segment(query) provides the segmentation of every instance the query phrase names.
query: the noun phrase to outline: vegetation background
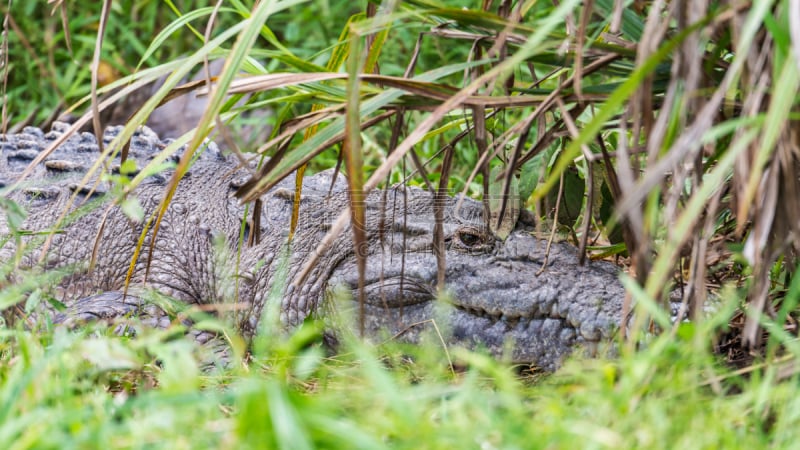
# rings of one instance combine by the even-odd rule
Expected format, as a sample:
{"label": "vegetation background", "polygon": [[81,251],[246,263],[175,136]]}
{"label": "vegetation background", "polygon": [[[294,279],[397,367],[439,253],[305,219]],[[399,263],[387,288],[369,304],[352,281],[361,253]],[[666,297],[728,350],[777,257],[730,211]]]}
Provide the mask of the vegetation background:
{"label": "vegetation background", "polygon": [[[645,1],[601,0],[314,2],[300,0],[199,2],[121,0],[116,2],[9,2],[4,6],[2,127],[11,132],[29,124],[45,127],[65,113],[78,128],[95,129],[118,117],[130,119],[124,133],[130,134],[163,100],[204,90],[205,83],[181,84],[208,60],[225,59],[203,111],[182,138],[194,152],[208,135],[236,151],[260,153],[274,158],[240,196],[252,200],[278,179],[310,162],[310,170],[343,164],[355,190],[402,181],[486,197],[491,211],[504,218],[514,191],[541,219],[542,234],[556,233],[597,257],[615,258],[629,268],[625,281],[638,308],[639,325],[619,341],[619,358],[586,360],[577,356],[552,376],[455,349],[458,371],[448,366],[444,348],[419,350],[389,342],[377,348],[350,341],[335,359],[321,351],[319,327],[309,323],[287,339],[263,335],[247,364],[204,373],[200,353],[179,329],[146,331],[131,341],[114,335],[113,328],[99,323],[78,331],[28,329],[11,323],[0,329],[0,445],[4,448],[563,448],[691,448],[788,447],[797,442],[800,428],[795,314],[800,288],[795,272],[799,229],[797,92],[800,81],[800,2],[795,0]],[[30,273],[0,290],[0,308],[11,311],[41,300],[42,286],[54,277]],[[694,321],[672,324],[659,307],[677,286]],[[163,76],[160,88],[148,85]]]}

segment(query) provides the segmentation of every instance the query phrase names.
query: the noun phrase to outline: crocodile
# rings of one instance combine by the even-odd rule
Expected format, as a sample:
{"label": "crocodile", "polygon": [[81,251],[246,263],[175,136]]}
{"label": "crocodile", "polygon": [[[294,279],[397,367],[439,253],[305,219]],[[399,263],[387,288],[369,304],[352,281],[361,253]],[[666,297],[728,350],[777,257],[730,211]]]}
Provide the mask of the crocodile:
{"label": "crocodile", "polygon": [[[285,330],[294,328],[307,318],[341,312],[337,327],[363,328],[366,337],[393,337],[416,344],[436,324],[447,344],[488,351],[492,355],[552,372],[578,347],[594,351],[599,343],[611,341],[621,321],[625,291],[618,279],[619,267],[604,261],[579,262],[577,248],[565,242],[548,243],[535,235],[533,221],[525,213],[503,241],[486,229],[483,203],[467,198],[447,197],[444,203],[445,287],[437,286],[437,259],[433,249],[433,194],[420,188],[396,186],[370,192],[365,199],[367,243],[360,250],[368,258],[363,287],[364,303],[359,302],[359,271],[350,232],[340,233],[299,284],[296,280],[348,201],[347,182],[331,170],[305,177],[300,201],[300,221],[290,244],[288,232],[295,193],[293,180],[279,183],[262,197],[260,220],[245,220],[245,208],[232,194],[252,173],[210,140],[179,184],[151,247],[152,229],[145,234],[143,249],[129,275],[129,268],[146,221],[124,213],[118,190],[106,178],[83,185],[79,182],[98,157],[99,147],[92,133],[77,133],[68,138],[32,169],[32,175],[4,195],[29,211],[21,227],[28,232],[18,239],[7,239],[0,251],[0,261],[14,261],[21,266],[42,265],[44,270],[68,269],[68,273],[50,294],[68,308],[58,317],[111,318],[134,312],[145,292],[157,292],[189,305],[233,304],[235,322],[245,339],[252,339],[270,316],[277,319]],[[29,126],[17,134],[0,135],[0,183],[8,188],[42,151],[68,131],[69,125],[57,122],[49,133]],[[175,166],[145,178],[127,197],[136,199],[147,219],[157,210]],[[172,142],[141,126],[131,140],[127,156],[140,169]],[[108,146],[122,127],[107,127],[102,141]],[[105,165],[107,174],[120,173],[119,160]],[[42,233],[58,227],[47,246],[42,246]],[[0,233],[11,233],[10,221],[0,217]],[[65,209],[72,212],[61,225],[56,223]],[[246,242],[251,235],[261,240],[248,246]],[[180,148],[170,159],[178,161]]]}

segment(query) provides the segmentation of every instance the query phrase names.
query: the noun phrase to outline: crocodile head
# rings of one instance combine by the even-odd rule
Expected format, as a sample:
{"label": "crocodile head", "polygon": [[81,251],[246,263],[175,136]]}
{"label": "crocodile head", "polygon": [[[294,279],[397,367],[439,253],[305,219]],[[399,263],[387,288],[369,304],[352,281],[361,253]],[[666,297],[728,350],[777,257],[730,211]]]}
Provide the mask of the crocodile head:
{"label": "crocodile head", "polygon": [[389,212],[385,219],[389,223],[382,238],[372,235],[364,279],[365,299],[363,306],[358,302],[358,273],[355,255],[349,255],[333,269],[329,288],[344,288],[349,294],[345,306],[339,301],[332,309],[337,311],[351,305],[352,329],[359,330],[361,319],[367,335],[395,337],[416,343],[435,324],[444,334],[446,344],[486,350],[494,356],[510,358],[512,362],[529,363],[546,370],[554,370],[575,347],[584,347],[593,352],[599,342],[609,340],[620,322],[624,290],[618,279],[619,269],[607,262],[588,262],[580,266],[576,249],[567,243],[553,243],[548,251],[547,242],[534,236],[532,224],[521,221],[505,241],[495,237],[483,224],[481,203],[466,199],[458,209],[454,198],[447,199],[444,227],[446,268],[444,290],[437,287],[437,259],[433,251],[433,228],[432,209],[421,205],[430,204],[430,194],[419,190],[406,190],[406,204],[415,204],[414,208]]}
{"label": "crocodile head", "polygon": [[[342,233],[314,266],[311,262],[336,217],[348,204],[347,183],[331,171],[304,178],[299,226],[290,246],[286,246],[295,190],[293,180],[286,180],[263,196],[260,220],[242,223],[245,208],[229,195],[249,176],[236,159],[222,156],[211,144],[180,183],[149,252],[150,265],[143,257],[128,274],[133,251],[142,237],[141,224],[134,222],[118,207],[81,211],[55,235],[45,262],[49,268],[79,268],[58,286],[59,300],[69,307],[65,317],[111,318],[141,311],[132,289],[154,289],[187,304],[239,301],[235,315],[246,338],[259,330],[266,305],[273,306],[285,328],[295,326],[311,313],[351,309],[361,314],[340,315],[361,322],[369,335],[399,337],[416,343],[434,322],[450,344],[483,349],[512,360],[553,370],[578,345],[590,347],[612,335],[621,315],[624,293],[613,265],[598,261],[579,266],[575,248],[558,242],[550,248],[532,234],[532,224],[522,220],[504,241],[485,229],[482,203],[465,198],[460,206],[452,196],[444,199],[445,274],[443,287],[437,283],[438,260],[433,250],[434,220],[432,194],[416,188],[373,191],[365,201],[367,241],[364,305],[358,302],[359,275],[350,232]],[[22,229],[33,231],[50,230],[76,192],[73,185],[97,159],[99,147],[90,133],[66,137],[69,126],[61,123],[48,133],[32,128],[20,134],[0,136],[0,183],[12,180],[34,159],[45,159],[35,170],[36,185],[10,193],[11,198],[31,209]],[[169,143],[145,128],[132,138],[129,154],[140,168]],[[148,217],[159,208],[167,177],[154,175],[132,191]],[[15,258],[16,242],[9,240],[0,249],[0,262]],[[46,160],[40,153],[60,138],[62,143]],[[7,221],[0,217],[0,234],[10,232]],[[32,252],[24,264],[38,264],[39,255]],[[244,246],[239,235],[252,236],[255,244]],[[341,288],[350,293],[343,302],[334,292]],[[97,195],[99,202],[110,202],[110,196]],[[115,137],[118,129],[106,133],[103,139]],[[241,251],[241,258],[234,264],[231,256]],[[128,294],[122,287],[131,282]]]}

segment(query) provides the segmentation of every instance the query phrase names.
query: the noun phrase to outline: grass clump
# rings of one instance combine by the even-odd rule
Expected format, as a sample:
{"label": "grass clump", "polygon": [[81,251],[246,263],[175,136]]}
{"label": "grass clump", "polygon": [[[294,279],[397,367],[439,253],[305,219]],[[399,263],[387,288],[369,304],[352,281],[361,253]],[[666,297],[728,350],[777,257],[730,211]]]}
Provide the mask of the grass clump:
{"label": "grass clump", "polygon": [[36,334],[14,329],[3,332],[0,398],[3,413],[0,438],[4,448],[477,448],[751,448],[790,446],[798,437],[797,416],[800,406],[796,376],[784,379],[774,365],[737,373],[712,353],[706,344],[712,326],[682,325],[677,338],[655,337],[646,348],[611,359],[573,358],[555,375],[528,378],[504,364],[480,354],[455,350],[460,371],[450,373],[445,362],[425,355],[431,351],[389,343],[377,348],[356,340],[346,343],[335,358],[328,357],[315,342],[319,331],[310,323],[287,341],[275,342],[270,352],[254,356],[247,367],[237,366],[202,373],[191,343],[162,335],[123,339],[94,330],[67,333],[60,329]]}

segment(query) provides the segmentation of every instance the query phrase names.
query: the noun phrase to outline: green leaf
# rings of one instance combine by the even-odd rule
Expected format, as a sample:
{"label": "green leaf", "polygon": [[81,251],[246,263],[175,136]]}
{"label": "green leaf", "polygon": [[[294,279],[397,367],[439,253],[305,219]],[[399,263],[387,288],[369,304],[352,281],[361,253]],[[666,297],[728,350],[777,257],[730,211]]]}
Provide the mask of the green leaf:
{"label": "green leaf", "polygon": [[6,220],[10,231],[17,231],[22,225],[27,215],[24,209],[15,202],[5,197],[0,197],[0,208],[6,213]]}
{"label": "green leaf", "polygon": [[559,145],[556,143],[532,158],[522,166],[519,184],[519,193],[521,199],[528,199],[532,194],[539,182],[545,178],[547,166],[551,160],[554,153]]}
{"label": "green leaf", "polygon": [[603,181],[600,188],[600,202],[598,210],[600,220],[605,227],[604,232],[610,243],[615,244],[623,243],[622,228],[617,224],[612,224],[612,228],[608,228],[607,225],[612,219],[614,214],[615,202],[611,192],[606,182]]}
{"label": "green leaf", "polygon": [[137,171],[136,162],[134,159],[130,158],[125,160],[125,162],[121,164],[119,170],[121,174],[133,174]]}
{"label": "green leaf", "polygon": [[[508,196],[504,197],[505,169],[503,166],[496,166],[491,169],[490,175],[489,190],[490,226],[493,233],[502,240],[505,240],[514,228],[519,217],[520,209],[519,181],[515,176],[511,175],[508,191]],[[505,203],[505,209],[499,217]]]}
{"label": "green leaf", "polygon": [[137,198],[133,197],[126,197],[120,202],[120,207],[124,214],[131,219],[137,223],[143,222],[144,218],[144,210]]}
{"label": "green leaf", "polygon": [[[570,228],[574,225],[581,213],[583,205],[585,188],[585,181],[573,166],[563,172],[564,178],[564,185],[560,205],[559,203],[557,222]],[[551,189],[546,196],[546,203],[548,212],[554,210],[558,196],[558,189]]]}

